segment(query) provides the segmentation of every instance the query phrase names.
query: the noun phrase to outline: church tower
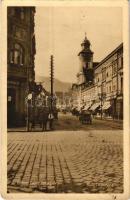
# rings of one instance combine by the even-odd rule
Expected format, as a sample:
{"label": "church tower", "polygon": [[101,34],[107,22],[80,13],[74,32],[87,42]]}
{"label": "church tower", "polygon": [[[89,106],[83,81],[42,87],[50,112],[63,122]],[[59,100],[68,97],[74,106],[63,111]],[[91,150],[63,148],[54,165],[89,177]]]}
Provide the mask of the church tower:
{"label": "church tower", "polygon": [[90,42],[87,38],[85,33],[85,38],[83,42],[81,44],[82,49],[79,53],[78,55],[80,60],[80,69],[78,75],[77,73],[78,83],[79,85],[85,83],[89,83],[89,84],[93,82],[93,53],[90,48],[91,43]]}

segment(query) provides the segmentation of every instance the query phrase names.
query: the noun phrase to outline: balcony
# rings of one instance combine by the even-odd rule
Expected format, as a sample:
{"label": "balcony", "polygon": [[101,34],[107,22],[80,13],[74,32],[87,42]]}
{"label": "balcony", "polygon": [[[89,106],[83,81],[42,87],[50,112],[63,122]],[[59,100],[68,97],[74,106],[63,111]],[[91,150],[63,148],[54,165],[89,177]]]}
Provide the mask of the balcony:
{"label": "balcony", "polygon": [[26,68],[23,66],[17,66],[13,65],[11,66],[9,65],[7,70],[8,74],[8,78],[13,79],[26,79],[27,75],[27,68]]}

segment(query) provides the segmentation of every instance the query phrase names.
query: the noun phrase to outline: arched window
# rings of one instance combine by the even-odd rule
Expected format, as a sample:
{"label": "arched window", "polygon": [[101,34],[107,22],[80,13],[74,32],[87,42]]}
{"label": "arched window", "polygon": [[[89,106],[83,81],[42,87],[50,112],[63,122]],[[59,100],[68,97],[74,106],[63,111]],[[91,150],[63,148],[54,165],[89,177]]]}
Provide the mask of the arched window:
{"label": "arched window", "polygon": [[10,54],[10,63],[15,65],[22,66],[24,65],[24,58],[25,54],[24,56],[24,51],[23,47],[19,44],[15,43],[17,44],[15,44],[13,49],[11,49]]}

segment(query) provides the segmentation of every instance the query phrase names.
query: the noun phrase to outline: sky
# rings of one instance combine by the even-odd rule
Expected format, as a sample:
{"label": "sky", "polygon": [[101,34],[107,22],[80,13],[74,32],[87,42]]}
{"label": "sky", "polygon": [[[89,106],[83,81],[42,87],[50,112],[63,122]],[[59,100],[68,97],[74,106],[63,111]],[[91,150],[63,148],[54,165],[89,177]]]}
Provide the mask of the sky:
{"label": "sky", "polygon": [[35,70],[37,75],[49,77],[50,71],[50,56],[54,55],[54,69],[55,78],[65,82],[69,82],[73,83],[76,82],[76,74],[78,73],[80,66],[80,62],[77,54],[81,51],[81,44],[85,37],[85,32],[91,44],[91,49],[94,53],[94,62],[99,62],[119,45],[123,41],[122,34],[122,9],[119,7],[36,7],[35,22],[36,51],[35,62]]}

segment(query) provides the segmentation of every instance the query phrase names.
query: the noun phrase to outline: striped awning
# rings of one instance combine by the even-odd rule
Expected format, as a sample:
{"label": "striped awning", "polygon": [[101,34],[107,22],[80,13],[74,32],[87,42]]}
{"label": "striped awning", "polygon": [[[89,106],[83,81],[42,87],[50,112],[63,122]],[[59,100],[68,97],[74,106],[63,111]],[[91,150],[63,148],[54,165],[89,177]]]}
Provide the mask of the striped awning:
{"label": "striped awning", "polygon": [[89,103],[88,105],[84,105],[86,106],[82,109],[84,110],[88,110],[89,106],[90,107]]}
{"label": "striped awning", "polygon": [[90,109],[91,110],[93,111],[100,106],[100,103],[96,103],[92,105]]}
{"label": "striped awning", "polygon": [[103,105],[102,109],[105,110],[109,109],[111,106],[110,101],[106,101]]}

